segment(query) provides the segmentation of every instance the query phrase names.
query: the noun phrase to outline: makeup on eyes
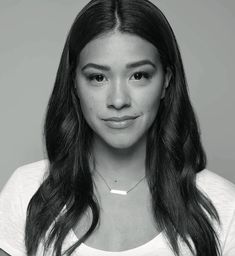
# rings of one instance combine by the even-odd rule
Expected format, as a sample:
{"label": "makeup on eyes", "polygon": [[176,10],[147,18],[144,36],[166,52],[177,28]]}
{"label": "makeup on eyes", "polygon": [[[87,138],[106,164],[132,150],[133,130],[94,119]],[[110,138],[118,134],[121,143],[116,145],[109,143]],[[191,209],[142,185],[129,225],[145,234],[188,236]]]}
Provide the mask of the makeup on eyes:
{"label": "makeup on eyes", "polygon": [[[139,81],[145,79],[151,79],[154,73],[153,71],[144,71],[140,70],[133,73],[132,74],[130,77],[130,80],[134,80]],[[97,73],[98,72],[94,73],[89,73],[85,74],[86,79],[89,81],[94,81],[100,83],[98,82],[103,82],[107,81],[107,80],[106,76],[102,73]],[[99,80],[101,81],[98,81]]]}
{"label": "makeup on eyes", "polygon": [[[126,70],[122,70],[121,75],[124,79],[125,77],[132,82],[137,82],[150,81],[152,78],[156,73],[158,69],[158,64],[155,63],[150,60],[146,59],[138,61],[134,62],[128,63],[124,66]],[[110,66],[94,63],[86,63],[80,70],[80,71],[84,76],[87,82],[92,83],[98,84],[102,84],[112,79],[115,75],[112,71],[112,69]]]}

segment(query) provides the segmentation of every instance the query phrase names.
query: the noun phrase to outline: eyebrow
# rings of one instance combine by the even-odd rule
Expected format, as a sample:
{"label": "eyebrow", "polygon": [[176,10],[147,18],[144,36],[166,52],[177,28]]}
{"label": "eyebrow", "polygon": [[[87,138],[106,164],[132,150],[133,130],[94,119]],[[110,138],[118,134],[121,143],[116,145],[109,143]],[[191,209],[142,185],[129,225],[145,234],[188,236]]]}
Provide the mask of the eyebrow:
{"label": "eyebrow", "polygon": [[[136,62],[130,63],[127,64],[126,67],[128,69],[137,67],[145,65],[150,65],[154,67],[155,69],[156,67],[156,66],[152,61],[145,59],[147,60],[141,60]],[[81,69],[82,71],[86,69],[87,68],[94,68],[99,69],[105,71],[109,71],[112,69],[109,66],[101,65],[93,63],[89,63],[87,64]]]}

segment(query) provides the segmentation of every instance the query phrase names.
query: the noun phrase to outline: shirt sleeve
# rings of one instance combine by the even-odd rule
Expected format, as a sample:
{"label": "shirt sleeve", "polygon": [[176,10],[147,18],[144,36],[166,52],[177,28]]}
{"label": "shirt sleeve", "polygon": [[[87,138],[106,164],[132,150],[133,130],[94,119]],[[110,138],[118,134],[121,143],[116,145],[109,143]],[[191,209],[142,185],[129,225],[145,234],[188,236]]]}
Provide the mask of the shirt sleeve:
{"label": "shirt sleeve", "polygon": [[25,227],[26,211],[24,202],[23,197],[24,195],[22,187],[22,178],[18,168],[12,175],[8,181],[5,185],[0,193],[0,248],[4,250],[4,251],[12,256],[25,256],[26,252],[24,240],[24,231]]}
{"label": "shirt sleeve", "polygon": [[222,256],[234,256],[235,254],[235,210],[233,213],[232,219],[231,219],[227,234],[226,235],[223,251]]}

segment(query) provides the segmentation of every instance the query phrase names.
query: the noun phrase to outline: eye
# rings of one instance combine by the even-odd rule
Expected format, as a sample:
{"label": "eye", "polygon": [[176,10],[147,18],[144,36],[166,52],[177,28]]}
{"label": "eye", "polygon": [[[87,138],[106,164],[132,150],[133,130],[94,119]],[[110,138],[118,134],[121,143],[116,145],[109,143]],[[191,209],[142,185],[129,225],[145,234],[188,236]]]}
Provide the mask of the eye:
{"label": "eye", "polygon": [[99,83],[106,81],[105,80],[105,79],[104,75],[100,74],[91,74],[93,75],[89,75],[88,78],[90,81],[95,81]]}
{"label": "eye", "polygon": [[149,79],[150,78],[150,74],[146,73],[148,72],[144,72],[140,71],[142,72],[137,72],[133,74],[134,79],[137,80],[141,80],[142,78]]}

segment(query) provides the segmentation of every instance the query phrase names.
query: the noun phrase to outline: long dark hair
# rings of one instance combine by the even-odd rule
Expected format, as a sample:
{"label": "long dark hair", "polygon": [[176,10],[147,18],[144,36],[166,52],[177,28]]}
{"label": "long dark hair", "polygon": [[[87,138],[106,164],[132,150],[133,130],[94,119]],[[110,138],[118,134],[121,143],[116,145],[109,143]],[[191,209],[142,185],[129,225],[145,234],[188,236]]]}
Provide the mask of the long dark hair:
{"label": "long dark hair", "polygon": [[[179,247],[177,242],[179,237],[186,243],[192,252],[199,256],[220,256],[218,237],[213,227],[213,221],[219,222],[219,216],[212,202],[196,187],[196,174],[206,167],[206,157],[200,141],[200,134],[196,118],[188,96],[186,80],[180,53],[174,34],[167,20],[160,10],[148,0],[91,0],[82,10],[76,18],[69,32],[61,58],[53,91],[49,101],[44,129],[45,140],[49,163],[49,174],[32,198],[28,206],[25,234],[25,241],[28,255],[35,255],[40,242],[44,239],[49,229],[50,231],[45,243],[45,249],[54,243],[54,250],[57,256],[62,255],[62,244],[66,236],[79,221],[84,212],[89,208],[93,216],[90,228],[78,241],[65,252],[68,256],[93,232],[99,220],[99,206],[93,191],[93,182],[89,165],[89,159],[91,155],[93,132],[84,119],[76,92],[74,80],[76,68],[80,52],[87,43],[97,37],[114,30],[137,35],[151,42],[158,50],[164,70],[171,69],[172,76],[164,99],[160,104],[157,116],[148,132],[146,154],[146,177],[151,192],[152,208],[156,223],[165,234],[175,254],[179,256]],[[66,204],[66,212],[62,210]]]}

